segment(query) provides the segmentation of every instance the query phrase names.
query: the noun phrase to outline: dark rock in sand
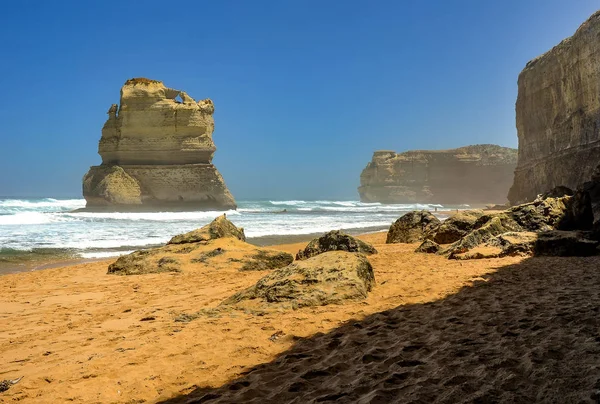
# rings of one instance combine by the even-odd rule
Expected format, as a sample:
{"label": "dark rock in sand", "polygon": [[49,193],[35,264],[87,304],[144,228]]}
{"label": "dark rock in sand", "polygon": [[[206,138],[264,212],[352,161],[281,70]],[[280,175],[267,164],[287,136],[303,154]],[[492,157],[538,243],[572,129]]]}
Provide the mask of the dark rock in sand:
{"label": "dark rock in sand", "polygon": [[489,215],[484,215],[476,221],[473,230],[461,239],[451,245],[439,253],[450,256],[451,259],[453,255],[464,253],[473,248],[492,239],[494,237],[500,234],[512,231],[522,231],[523,229],[508,215],[504,213]]}
{"label": "dark rock in sand", "polygon": [[440,251],[441,250],[441,246],[435,242],[431,240],[425,240],[415,251],[415,252],[422,253],[436,253]]}
{"label": "dark rock in sand", "polygon": [[334,231],[331,231],[318,238],[311,240],[304,250],[299,251],[296,256],[296,260],[302,260],[330,251],[337,251],[356,252],[366,254],[374,254],[378,251],[370,244],[360,240],[352,236],[346,234],[338,230]]}
{"label": "dark rock in sand", "polygon": [[282,268],[290,264],[294,261],[294,257],[290,254],[285,252],[269,250],[259,250],[256,254],[250,257],[250,259],[246,261],[240,269],[242,271],[265,270],[269,270]]}
{"label": "dark rock in sand", "polygon": [[472,230],[476,222],[484,213],[480,210],[472,210],[468,211],[462,211],[455,214],[442,222],[438,229],[437,229],[433,238],[434,241],[439,244],[448,244],[453,243],[459,240]]}
{"label": "dark rock in sand", "polygon": [[516,206],[507,210],[508,214],[527,231],[572,230],[576,229],[587,230],[591,229],[593,220],[593,214],[589,195],[584,192],[578,192],[571,196],[539,198],[532,202]]}
{"label": "dark rock in sand", "polygon": [[157,273],[170,272],[180,272],[180,262],[174,258],[165,256],[157,260],[150,258],[159,252],[155,250],[141,250],[119,257],[116,262],[108,266],[108,274],[125,275],[136,275]]}
{"label": "dark rock in sand", "polygon": [[226,218],[225,213],[215,219],[207,225],[193,231],[173,237],[167,244],[182,244],[189,243],[206,242],[213,239],[229,237],[233,237],[242,241],[246,240],[243,228],[238,228]]}
{"label": "dark rock in sand", "polygon": [[234,306],[247,305],[269,307],[298,308],[309,306],[318,306],[343,303],[347,299],[365,299],[375,283],[372,266],[364,255],[338,251],[323,253],[308,259],[295,262],[288,266],[274,271],[259,280],[255,285],[232,296],[220,304],[224,306]]}
{"label": "dark rock in sand", "polygon": [[392,224],[388,232],[386,242],[387,244],[394,243],[412,243],[421,241],[433,235],[441,225],[441,221],[430,212],[425,210],[408,212],[398,219]]}
{"label": "dark rock in sand", "polygon": [[451,258],[458,259],[467,259],[490,258],[510,256],[590,256],[598,254],[598,246],[600,242],[589,238],[590,232],[551,230],[551,231],[535,232],[510,232],[499,235],[478,248],[475,248],[465,253],[453,255]]}

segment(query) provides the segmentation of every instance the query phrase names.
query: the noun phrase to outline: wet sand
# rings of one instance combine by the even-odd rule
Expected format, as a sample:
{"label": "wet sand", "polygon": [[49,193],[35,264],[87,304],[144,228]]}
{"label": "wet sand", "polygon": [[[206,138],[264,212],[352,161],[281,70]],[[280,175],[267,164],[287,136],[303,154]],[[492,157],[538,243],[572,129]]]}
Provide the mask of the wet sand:
{"label": "wet sand", "polygon": [[[0,277],[0,379],[25,378],[0,396],[0,402],[33,402],[121,403],[193,400],[208,395],[216,402],[440,402],[518,400],[551,401],[548,397],[565,396],[556,403],[589,399],[599,374],[600,353],[598,309],[600,303],[599,258],[509,258],[451,262],[442,257],[413,253],[415,245],[385,245],[385,232],[360,237],[375,244],[380,253],[370,257],[377,284],[366,300],[337,305],[259,314],[241,311],[203,314],[188,322],[175,321],[200,310],[214,308],[231,294],[255,283],[267,271],[243,272],[228,269],[225,264],[211,267],[188,265],[182,272],[129,276],[106,275],[109,260]],[[304,246],[305,242],[276,246],[280,250],[294,252]],[[567,398],[568,385],[575,392]]]}

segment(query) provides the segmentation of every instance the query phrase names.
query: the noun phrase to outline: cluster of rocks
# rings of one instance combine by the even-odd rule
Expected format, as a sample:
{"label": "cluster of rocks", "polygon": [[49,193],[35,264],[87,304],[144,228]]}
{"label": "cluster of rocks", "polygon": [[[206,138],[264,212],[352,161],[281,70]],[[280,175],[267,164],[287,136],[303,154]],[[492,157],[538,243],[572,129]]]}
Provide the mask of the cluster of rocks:
{"label": "cluster of rocks", "polygon": [[164,247],[138,251],[122,256],[109,266],[108,273],[118,275],[131,275],[154,274],[166,272],[181,272],[186,260],[192,269],[201,265],[216,268],[219,262],[225,267],[245,271],[271,271],[251,287],[237,293],[221,303],[220,308],[266,309],[273,308],[293,308],[340,303],[349,299],[364,299],[375,284],[373,269],[365,255],[377,253],[376,249],[371,245],[339,231],[332,231],[309,242],[305,249],[298,252],[296,262],[290,253],[256,247],[247,243],[243,229],[237,227],[223,215],[202,228],[173,237]]}
{"label": "cluster of rocks", "polygon": [[598,222],[594,225],[594,214],[590,194],[584,190],[574,192],[565,187],[559,187],[531,202],[512,207],[500,212],[488,213],[481,210],[475,210],[459,212],[442,222],[429,211],[416,211],[410,212],[400,218],[390,227],[387,238],[387,243],[408,243],[421,242],[416,252],[434,253],[457,259],[486,258],[519,255],[587,256],[599,253],[600,235],[598,231]]}

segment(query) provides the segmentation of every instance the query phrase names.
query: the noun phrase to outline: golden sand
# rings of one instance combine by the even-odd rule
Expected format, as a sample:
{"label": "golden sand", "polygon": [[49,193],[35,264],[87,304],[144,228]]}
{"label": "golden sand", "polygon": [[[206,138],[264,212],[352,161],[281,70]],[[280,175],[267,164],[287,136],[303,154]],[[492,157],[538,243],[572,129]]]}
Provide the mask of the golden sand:
{"label": "golden sand", "polygon": [[[223,402],[288,402],[302,395],[302,401],[383,402],[422,400],[426,402],[451,402],[470,397],[510,398],[523,380],[544,378],[545,372],[564,370],[567,378],[585,370],[585,377],[573,378],[572,383],[586,383],[597,374],[600,342],[592,336],[599,331],[600,278],[598,258],[511,258],[458,261],[413,252],[416,245],[384,244],[385,232],[359,237],[374,244],[380,253],[369,257],[376,277],[376,286],[365,301],[256,315],[241,311],[201,316],[189,322],[174,321],[178,316],[216,307],[226,297],[257,282],[267,271],[240,272],[219,264],[219,269],[188,264],[182,272],[131,276],[106,275],[111,260],[0,277],[0,380],[24,376],[22,381],[0,395],[0,402],[50,403],[55,402],[100,403],[156,402],[190,394],[195,398],[210,393]],[[294,253],[306,243],[272,247]],[[546,387],[550,393],[562,385],[554,377]],[[266,364],[247,375],[257,365]],[[558,359],[568,362],[557,366]]]}

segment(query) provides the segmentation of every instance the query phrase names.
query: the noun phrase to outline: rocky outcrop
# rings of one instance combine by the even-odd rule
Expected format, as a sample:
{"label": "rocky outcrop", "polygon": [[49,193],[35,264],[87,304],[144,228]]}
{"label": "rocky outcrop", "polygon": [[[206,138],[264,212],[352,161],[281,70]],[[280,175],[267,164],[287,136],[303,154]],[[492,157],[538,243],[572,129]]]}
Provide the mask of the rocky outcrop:
{"label": "rocky outcrop", "polygon": [[337,230],[331,231],[318,238],[312,240],[304,249],[299,251],[296,255],[296,259],[299,260],[307,259],[322,253],[330,251],[337,251],[356,252],[366,254],[376,254],[377,250],[370,244]]}
{"label": "rocky outcrop", "polygon": [[293,309],[311,306],[321,306],[329,304],[340,304],[347,300],[364,299],[375,284],[375,280],[372,266],[364,255],[340,251],[330,251],[305,260],[295,262],[288,266],[274,271],[262,278],[253,286],[234,295],[222,302],[221,306],[236,306],[240,308],[259,309],[274,308]]}
{"label": "rocky outcrop", "polygon": [[236,205],[220,174],[211,162],[216,148],[212,139],[214,124],[213,116],[214,106],[210,99],[202,100],[197,102],[182,91],[167,88],[162,82],[141,78],[127,80],[121,90],[120,105],[113,104],[108,111],[108,119],[104,125],[98,151],[103,160],[101,166],[92,166],[83,179],[83,193],[89,209],[129,210],[182,209],[235,209]]}
{"label": "rocky outcrop", "polygon": [[589,197],[586,193],[578,192],[571,196],[540,198],[533,202],[516,206],[501,212],[481,215],[472,226],[470,231],[459,240],[439,252],[451,258],[480,258],[494,256],[516,255],[512,253],[547,255],[553,255],[548,250],[553,248],[561,251],[559,255],[581,255],[596,248],[586,240],[591,236],[589,231],[592,227],[592,210]]}
{"label": "rocky outcrop", "polygon": [[429,211],[424,210],[422,211],[416,211],[408,212],[393,223],[388,231],[386,239],[386,244],[399,243],[412,243],[421,241],[433,237],[435,233],[441,225],[441,221]]}
{"label": "rocky outcrop", "polygon": [[590,256],[598,254],[598,249],[599,241],[590,239],[588,232],[551,230],[537,233],[535,232],[508,232],[493,238],[483,245],[478,246],[463,253],[451,255],[451,258],[462,260],[472,259],[495,258],[511,256]]}
{"label": "rocky outcrop", "polygon": [[484,213],[480,210],[471,210],[467,211],[460,211],[445,220],[436,231],[432,240],[439,244],[449,244],[459,240],[472,230],[477,221]]}
{"label": "rocky outcrop", "polygon": [[424,241],[415,250],[415,252],[422,253],[436,253],[440,251],[441,250],[441,246],[435,242],[431,240],[428,239]]}
{"label": "rocky outcrop", "polygon": [[563,186],[576,190],[592,177],[600,159],[600,43],[600,10],[590,17],[571,37],[566,39],[546,53],[528,62],[518,79],[518,96],[516,104],[516,123],[519,141],[518,162],[513,183],[508,196],[511,203],[516,204],[534,200],[537,196],[557,186]]}
{"label": "rocky outcrop", "polygon": [[210,240],[219,238],[232,237],[242,241],[246,241],[244,230],[243,228],[239,228],[227,219],[225,213],[215,219],[210,223],[198,229],[182,234],[173,237],[167,244],[182,244],[204,242],[204,243]]}
{"label": "rocky outcrop", "polygon": [[259,248],[245,242],[243,229],[237,227],[222,215],[209,224],[195,231],[174,237],[169,244],[161,247],[137,251],[120,257],[108,267],[108,274],[121,275],[133,275],[156,274],[167,272],[181,272],[210,270],[229,271],[235,272],[242,271],[265,271],[285,267],[293,262],[293,256],[288,253],[267,248]]}
{"label": "rocky outcrop", "polygon": [[512,182],[513,174],[517,161],[517,150],[493,145],[475,145],[448,150],[425,150],[409,151],[398,154],[392,151],[376,151],[371,161],[361,174],[359,192],[361,201],[366,202],[397,203],[444,203],[448,204],[479,203],[502,203],[506,201],[506,195]]}

